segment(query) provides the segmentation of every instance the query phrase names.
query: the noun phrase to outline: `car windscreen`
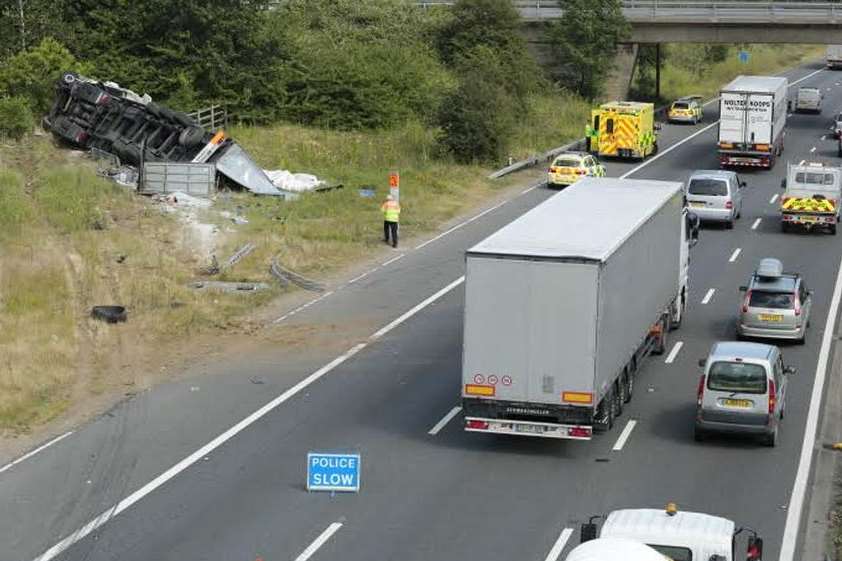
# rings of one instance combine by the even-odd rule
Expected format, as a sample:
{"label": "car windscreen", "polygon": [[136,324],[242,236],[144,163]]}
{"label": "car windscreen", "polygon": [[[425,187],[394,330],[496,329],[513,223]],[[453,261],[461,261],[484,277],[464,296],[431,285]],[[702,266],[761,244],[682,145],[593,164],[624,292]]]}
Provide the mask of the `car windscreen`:
{"label": "car windscreen", "polygon": [[699,178],[697,179],[691,179],[689,186],[689,193],[694,195],[713,196],[726,196],[728,192],[725,181],[716,179],[705,179]]}
{"label": "car windscreen", "polygon": [[677,102],[672,105],[673,109],[675,109],[684,110],[689,108],[689,104],[684,102]]}
{"label": "car windscreen", "polygon": [[580,160],[576,158],[560,158],[555,161],[553,165],[557,167],[579,167],[580,163]]}
{"label": "car windscreen", "polygon": [[749,299],[749,306],[753,307],[777,309],[793,309],[794,296],[792,293],[752,290]]}
{"label": "car windscreen", "polygon": [[760,365],[742,362],[718,361],[712,364],[708,373],[707,384],[708,389],[719,391],[749,393],[766,393],[766,370]]}

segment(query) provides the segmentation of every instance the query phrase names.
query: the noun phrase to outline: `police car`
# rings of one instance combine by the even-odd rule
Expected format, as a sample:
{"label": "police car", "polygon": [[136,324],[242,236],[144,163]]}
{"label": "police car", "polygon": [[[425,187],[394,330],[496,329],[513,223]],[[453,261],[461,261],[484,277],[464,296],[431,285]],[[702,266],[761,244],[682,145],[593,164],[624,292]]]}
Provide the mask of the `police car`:
{"label": "police car", "polygon": [[668,120],[672,123],[680,122],[687,123],[696,124],[702,121],[703,117],[703,110],[701,102],[701,96],[688,96],[679,99],[673,102],[668,111]]}
{"label": "police car", "polygon": [[569,185],[586,176],[595,177],[601,177],[605,176],[605,167],[593,156],[583,152],[566,152],[557,156],[548,170],[548,174],[547,183],[549,187],[560,187]]}

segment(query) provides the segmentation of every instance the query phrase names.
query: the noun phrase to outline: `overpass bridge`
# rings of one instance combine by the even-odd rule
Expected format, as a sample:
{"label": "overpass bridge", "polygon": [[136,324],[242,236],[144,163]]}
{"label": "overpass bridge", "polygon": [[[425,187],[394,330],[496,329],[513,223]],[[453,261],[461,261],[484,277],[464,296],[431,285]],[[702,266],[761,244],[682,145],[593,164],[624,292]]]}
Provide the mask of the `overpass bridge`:
{"label": "overpass bridge", "polygon": [[[707,43],[791,43],[842,44],[842,6],[841,2],[744,0],[742,1],[623,0],[621,4],[624,15],[631,25],[630,43],[643,44],[692,42]],[[512,0],[528,27],[540,31],[544,24],[562,16],[563,12],[555,0]],[[421,0],[420,4],[428,6],[453,4],[453,0]]]}

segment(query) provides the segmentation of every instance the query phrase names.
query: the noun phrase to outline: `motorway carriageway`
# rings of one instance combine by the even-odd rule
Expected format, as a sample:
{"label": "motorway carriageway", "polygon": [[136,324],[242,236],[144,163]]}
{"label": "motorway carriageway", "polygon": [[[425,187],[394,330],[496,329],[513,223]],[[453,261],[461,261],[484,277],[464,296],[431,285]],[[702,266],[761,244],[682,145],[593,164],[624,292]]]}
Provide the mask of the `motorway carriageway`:
{"label": "motorway carriageway", "polygon": [[[784,155],[772,171],[747,172],[743,216],[733,231],[707,227],[691,252],[690,303],[683,328],[671,334],[669,354],[649,359],[637,381],[634,398],[613,430],[587,443],[468,434],[459,425],[463,250],[553,194],[543,187],[525,186],[520,195],[424,246],[398,254],[388,263],[280,322],[307,325],[356,321],[371,336],[339,341],[330,357],[309,349],[293,354],[270,349],[234,363],[221,360],[217,372],[154,389],[0,474],[0,500],[7,506],[0,517],[0,561],[51,560],[296,560],[555,561],[577,542],[578,524],[592,515],[623,507],[660,507],[672,500],[684,509],[718,514],[757,529],[766,539],[765,559],[778,558],[796,476],[819,356],[827,356],[830,337],[822,340],[842,254],[838,236],[781,234],[775,204],[787,159],[835,158],[836,143],[823,139],[831,112],[841,105],[840,75],[807,65],[787,73],[795,81],[825,89],[825,116],[792,115]],[[762,257],[780,257],[787,269],[801,272],[816,295],[806,346],[783,345],[785,361],[799,368],[791,383],[779,446],[771,450],[751,441],[724,438],[695,443],[692,437],[698,362],[715,340],[732,339],[741,286]],[[694,169],[717,168],[713,103],[700,126],[663,126],[660,153],[643,164],[608,163],[608,175],[684,181]],[[353,450],[362,453],[362,491],[357,495],[308,494],[304,490],[305,455],[309,450]]]}

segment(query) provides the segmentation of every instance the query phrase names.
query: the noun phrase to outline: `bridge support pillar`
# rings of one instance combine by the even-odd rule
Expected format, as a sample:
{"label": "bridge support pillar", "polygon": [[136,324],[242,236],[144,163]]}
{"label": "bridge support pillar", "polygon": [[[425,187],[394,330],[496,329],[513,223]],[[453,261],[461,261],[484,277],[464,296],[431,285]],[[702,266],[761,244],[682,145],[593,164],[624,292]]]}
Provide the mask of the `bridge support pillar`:
{"label": "bridge support pillar", "polygon": [[655,46],[655,99],[660,100],[661,57],[661,52],[660,43],[656,43]]}

